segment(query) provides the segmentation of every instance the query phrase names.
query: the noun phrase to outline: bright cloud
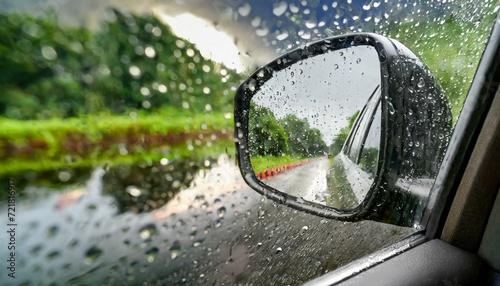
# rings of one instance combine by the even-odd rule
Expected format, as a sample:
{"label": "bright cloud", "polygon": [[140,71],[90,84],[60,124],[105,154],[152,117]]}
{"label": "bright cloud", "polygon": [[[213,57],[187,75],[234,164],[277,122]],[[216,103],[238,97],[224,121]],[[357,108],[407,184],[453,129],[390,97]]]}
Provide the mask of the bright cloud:
{"label": "bright cloud", "polygon": [[176,16],[172,16],[166,15],[159,10],[155,11],[155,13],[158,17],[170,26],[176,35],[189,41],[196,45],[203,57],[211,59],[216,62],[221,63],[232,69],[234,69],[241,72],[244,68],[240,58],[238,49],[230,36],[223,32],[219,31],[206,21],[191,14],[183,14]]}

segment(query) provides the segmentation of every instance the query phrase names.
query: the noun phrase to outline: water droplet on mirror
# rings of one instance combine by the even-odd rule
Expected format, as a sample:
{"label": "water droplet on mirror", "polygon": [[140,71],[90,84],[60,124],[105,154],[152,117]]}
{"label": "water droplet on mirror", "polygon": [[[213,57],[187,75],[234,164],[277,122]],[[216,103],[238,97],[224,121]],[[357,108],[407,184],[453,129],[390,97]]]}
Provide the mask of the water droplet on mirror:
{"label": "water droplet on mirror", "polygon": [[306,27],[310,29],[315,28],[317,25],[317,23],[312,21],[307,21],[305,24]]}
{"label": "water droplet on mirror", "polygon": [[256,81],[253,79],[252,79],[248,82],[247,87],[250,91],[255,91],[256,89]]}
{"label": "water droplet on mirror", "polygon": [[423,88],[425,85],[424,79],[422,78],[420,78],[418,84],[417,85],[419,88]]}
{"label": "water droplet on mirror", "polygon": [[226,213],[226,208],[224,207],[222,207],[218,209],[217,212],[218,216],[222,218]]}
{"label": "water droplet on mirror", "polygon": [[415,229],[419,231],[423,230],[426,228],[422,225],[418,224],[414,224],[413,228],[414,226],[414,230]]}
{"label": "water droplet on mirror", "polygon": [[94,246],[93,246],[86,252],[84,262],[85,264],[89,265],[91,264],[102,255],[103,251],[100,249]]}
{"label": "water droplet on mirror", "polygon": [[70,180],[72,176],[70,172],[66,171],[61,171],[60,173],[59,171],[58,177],[60,181],[65,182],[69,181]]}
{"label": "water droplet on mirror", "polygon": [[395,109],[393,105],[391,105],[393,104],[389,102],[388,105],[389,110],[390,114],[395,114]]}
{"label": "water droplet on mirror", "polygon": [[53,260],[60,256],[60,252],[56,250],[54,251],[49,252],[46,256],[46,260]]}
{"label": "water droplet on mirror", "polygon": [[176,240],[177,241],[174,241],[170,249],[171,259],[174,259],[180,255],[181,250],[181,246],[180,242]]}
{"label": "water droplet on mirror", "polygon": [[276,249],[276,253],[282,252],[283,251],[281,247],[279,247]]}
{"label": "water droplet on mirror", "polygon": [[48,60],[56,60],[57,58],[57,53],[53,47],[49,46],[44,46],[41,48],[42,56]]}
{"label": "water droplet on mirror", "polygon": [[263,217],[265,215],[265,211],[263,210],[259,210],[258,212],[258,216],[261,217]]}
{"label": "water droplet on mirror", "polygon": [[200,239],[194,242],[193,243],[193,247],[197,247],[201,245],[204,241],[204,239]]}
{"label": "water droplet on mirror", "polygon": [[145,253],[147,257],[147,261],[151,263],[152,261],[153,263],[157,256],[158,255],[159,249],[155,247],[154,247],[145,252]]}
{"label": "water droplet on mirror", "polygon": [[59,227],[56,225],[49,227],[47,231],[47,238],[49,238],[53,237],[58,234],[59,230]]}
{"label": "water droplet on mirror", "polygon": [[359,58],[357,58],[356,61],[357,64],[361,63],[361,59]]}
{"label": "water droplet on mirror", "polygon": [[139,236],[143,239],[148,239],[157,234],[157,229],[155,225],[156,224],[151,223],[143,227],[139,230]]}
{"label": "water droplet on mirror", "polygon": [[334,67],[335,71],[336,70],[339,68],[338,64],[335,64]]}
{"label": "water droplet on mirror", "polygon": [[129,69],[129,73],[135,78],[139,78],[141,74],[141,71],[139,67],[135,66],[131,66]]}
{"label": "water droplet on mirror", "polygon": [[266,36],[269,32],[269,29],[266,27],[264,27],[256,30],[256,34],[261,37],[262,37]]}
{"label": "water droplet on mirror", "polygon": [[215,223],[214,227],[216,228],[220,228],[222,225],[222,220],[220,219],[218,219]]}
{"label": "water droplet on mirror", "polygon": [[144,54],[149,58],[154,58],[156,54],[156,53],[153,47],[149,46],[144,49]]}

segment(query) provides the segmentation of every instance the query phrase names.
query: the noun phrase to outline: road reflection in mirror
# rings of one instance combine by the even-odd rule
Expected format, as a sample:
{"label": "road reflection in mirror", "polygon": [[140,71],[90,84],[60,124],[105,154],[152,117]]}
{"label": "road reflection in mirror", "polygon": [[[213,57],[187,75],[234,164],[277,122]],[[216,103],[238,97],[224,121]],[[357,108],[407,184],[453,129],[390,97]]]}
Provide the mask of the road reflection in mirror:
{"label": "road reflection in mirror", "polygon": [[308,58],[274,73],[272,78],[266,82],[254,96],[251,101],[249,118],[249,147],[251,164],[257,177],[273,188],[308,201],[330,206],[340,209],[350,209],[356,207],[364,198],[371,187],[376,169],[380,139],[380,112],[376,113],[379,109],[381,76],[378,55],[372,46],[353,46]]}

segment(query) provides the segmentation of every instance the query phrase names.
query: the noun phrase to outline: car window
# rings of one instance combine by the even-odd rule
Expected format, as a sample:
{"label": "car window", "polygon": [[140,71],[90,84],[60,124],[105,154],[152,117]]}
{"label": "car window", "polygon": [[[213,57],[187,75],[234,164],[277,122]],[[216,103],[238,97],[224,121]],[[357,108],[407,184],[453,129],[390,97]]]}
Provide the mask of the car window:
{"label": "car window", "polygon": [[[355,32],[373,32],[394,38],[410,48],[427,66],[443,89],[455,123],[459,115],[498,9],[496,1],[424,1],[318,0],[314,1],[250,0],[123,1],[28,1],[6,0],[0,3],[0,199],[0,278],[2,285],[61,284],[111,284],[216,285],[231,284],[278,285],[299,284],[329,272],[422,230],[425,226],[404,227],[368,220],[349,223],[303,213],[263,198],[245,184],[235,163],[233,128],[233,96],[238,85],[257,68],[286,52],[326,37]],[[375,173],[375,138],[381,127],[370,122],[374,111],[377,119],[381,112],[375,101],[365,115],[347,154],[367,172]],[[422,146],[433,143],[422,128],[416,132],[413,146],[407,146],[405,152],[420,152],[425,157]],[[354,122],[359,114],[335,117],[341,123]],[[437,172],[441,162],[423,159]],[[418,168],[408,165],[402,167],[407,174],[413,174]],[[418,102],[412,102],[410,112],[419,113]],[[415,94],[422,83],[414,80]]]}
{"label": "car window", "polygon": [[[346,151],[345,149],[344,152],[348,152],[348,157],[352,160],[354,164],[358,164],[360,159],[360,154],[364,149],[364,145],[367,139],[367,133],[370,129],[371,132],[371,126],[377,106],[379,106],[380,98],[380,91],[378,86],[368,101],[366,105],[360,115],[355,126],[354,127],[354,131],[351,138],[348,138]],[[376,136],[372,131],[371,140]],[[376,129],[380,131],[380,128]]]}
{"label": "car window", "polygon": [[376,174],[377,169],[378,157],[380,148],[381,124],[381,108],[379,104],[376,108],[375,113],[371,119],[372,119],[371,125],[370,125],[364,142],[361,148],[361,154],[359,160],[359,165],[363,170],[372,174]]}

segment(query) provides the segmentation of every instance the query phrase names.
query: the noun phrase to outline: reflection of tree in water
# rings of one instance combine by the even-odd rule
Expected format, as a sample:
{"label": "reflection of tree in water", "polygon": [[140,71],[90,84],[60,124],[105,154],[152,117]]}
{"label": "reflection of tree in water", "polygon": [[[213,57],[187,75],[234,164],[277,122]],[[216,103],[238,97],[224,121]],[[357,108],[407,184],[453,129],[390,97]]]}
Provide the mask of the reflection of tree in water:
{"label": "reflection of tree in water", "polygon": [[[118,165],[109,167],[103,177],[103,193],[113,197],[120,212],[133,212],[137,213],[151,211],[164,205],[178,193],[189,186],[195,175],[199,170],[213,164],[214,160],[207,157],[203,161],[190,159],[176,161],[171,159],[167,164],[163,165],[159,162],[144,162],[131,165]],[[39,197],[41,190],[46,190],[47,194],[51,192],[65,192],[69,186],[83,186],[89,178],[93,168],[85,167],[80,168],[67,168],[59,170],[35,171],[14,174],[10,175],[16,179],[16,186],[19,190],[19,197],[28,199],[34,195],[28,187],[33,186],[46,188],[36,188]],[[7,200],[1,193],[0,201]]]}
{"label": "reflection of tree in water", "polygon": [[347,178],[346,172],[342,163],[335,160],[333,160],[332,166],[328,175],[327,176],[327,184],[330,195],[327,199],[327,205],[340,209],[344,210],[353,208],[358,206],[358,202],[350,184]]}
{"label": "reflection of tree in water", "polygon": [[[207,164],[202,164],[202,162],[189,160],[182,160],[180,161],[172,161],[165,165],[160,164],[159,162],[149,163],[143,163],[132,165],[120,165],[110,168],[103,177],[103,192],[114,197],[120,212],[142,212],[154,210],[162,206],[175,196],[179,192],[189,186],[196,173]],[[207,157],[204,161],[212,164],[213,160]]]}
{"label": "reflection of tree in water", "polygon": [[[0,181],[6,183],[9,178],[13,178],[16,182],[17,196],[21,199],[39,196],[42,196],[42,190],[37,188],[36,192],[33,188],[26,189],[29,187],[39,187],[43,186],[49,192],[66,189],[70,186],[82,186],[90,179],[91,169],[87,167],[76,167],[74,168],[64,168],[56,170],[45,170],[35,171],[33,170],[21,172],[10,173],[0,176]],[[6,201],[8,197],[8,192],[0,192],[0,201]]]}

